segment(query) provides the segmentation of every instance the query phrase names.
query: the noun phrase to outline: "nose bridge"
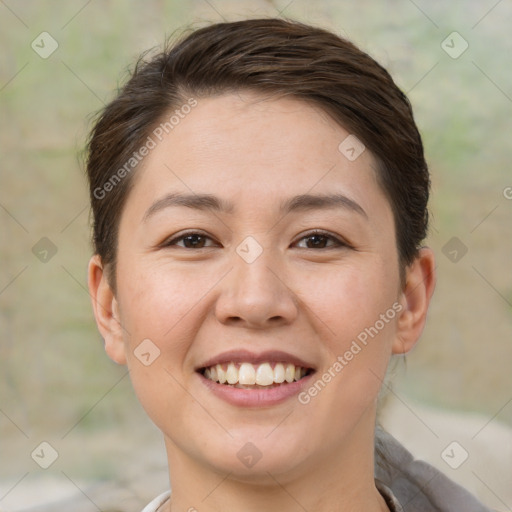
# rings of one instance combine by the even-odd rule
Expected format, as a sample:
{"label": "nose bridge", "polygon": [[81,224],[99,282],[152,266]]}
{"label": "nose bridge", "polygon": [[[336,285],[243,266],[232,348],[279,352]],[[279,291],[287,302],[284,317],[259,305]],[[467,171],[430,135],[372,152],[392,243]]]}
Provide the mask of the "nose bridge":
{"label": "nose bridge", "polygon": [[253,237],[248,237],[237,246],[232,255],[232,270],[223,284],[221,293],[217,302],[216,313],[219,320],[225,322],[243,323],[251,327],[263,327],[280,323],[288,323],[294,320],[297,313],[296,302],[292,291],[286,286],[285,280],[279,275],[284,263],[279,260],[279,252],[271,248],[265,248]]}

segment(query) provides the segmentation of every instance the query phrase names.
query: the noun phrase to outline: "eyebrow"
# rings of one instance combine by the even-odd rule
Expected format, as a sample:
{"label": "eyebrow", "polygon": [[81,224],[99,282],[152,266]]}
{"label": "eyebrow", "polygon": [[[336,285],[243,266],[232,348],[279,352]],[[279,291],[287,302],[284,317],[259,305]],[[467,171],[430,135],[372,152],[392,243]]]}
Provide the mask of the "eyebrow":
{"label": "eyebrow", "polygon": [[[207,210],[222,213],[232,213],[234,210],[234,204],[210,194],[193,194],[171,193],[159,199],[148,208],[143,217],[142,222],[146,222],[151,216],[164,209],[172,207],[185,207],[200,210]],[[368,216],[364,209],[356,202],[343,194],[336,193],[332,194],[301,194],[290,198],[281,203],[279,210],[283,214],[299,211],[309,211],[317,209],[326,209],[341,208],[349,210],[362,216],[368,219]]]}

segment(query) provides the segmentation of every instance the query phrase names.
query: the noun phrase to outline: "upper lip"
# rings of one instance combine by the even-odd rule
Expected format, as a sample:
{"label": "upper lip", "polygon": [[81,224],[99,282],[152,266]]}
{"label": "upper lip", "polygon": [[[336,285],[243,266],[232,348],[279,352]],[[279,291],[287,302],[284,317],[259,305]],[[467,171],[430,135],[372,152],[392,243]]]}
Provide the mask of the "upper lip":
{"label": "upper lip", "polygon": [[294,355],[283,351],[274,350],[270,350],[257,353],[242,349],[230,350],[214,356],[197,366],[196,371],[201,369],[210,367],[217,364],[234,363],[241,363],[246,362],[254,364],[258,364],[266,362],[281,362],[294,364],[296,366],[315,370],[313,365]]}

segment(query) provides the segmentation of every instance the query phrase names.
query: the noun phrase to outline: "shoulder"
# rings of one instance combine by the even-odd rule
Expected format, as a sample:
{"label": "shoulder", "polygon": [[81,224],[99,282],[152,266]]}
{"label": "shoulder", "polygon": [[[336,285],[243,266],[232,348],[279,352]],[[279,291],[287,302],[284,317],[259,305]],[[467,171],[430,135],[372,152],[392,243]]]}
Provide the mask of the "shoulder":
{"label": "shoulder", "polygon": [[375,477],[389,488],[400,504],[405,512],[409,510],[424,510],[440,512],[457,512],[461,510],[468,512],[490,512],[490,510],[481,503],[470,493],[461,486],[450,479],[440,471],[424,461],[414,459],[411,453],[393,437],[382,429],[377,427],[376,436],[375,469]]}
{"label": "shoulder", "polygon": [[170,491],[166,491],[150,502],[142,511],[143,512],[157,512],[158,508],[164,504],[168,499],[169,498],[171,493]]}

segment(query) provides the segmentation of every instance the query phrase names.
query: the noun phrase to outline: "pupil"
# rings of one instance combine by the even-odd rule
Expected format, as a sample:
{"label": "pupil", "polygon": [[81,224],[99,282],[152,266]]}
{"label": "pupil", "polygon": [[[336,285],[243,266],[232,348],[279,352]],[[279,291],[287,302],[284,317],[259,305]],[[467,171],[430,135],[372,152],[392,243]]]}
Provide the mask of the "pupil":
{"label": "pupil", "polygon": [[195,247],[202,246],[201,242],[205,243],[203,242],[205,241],[200,239],[204,238],[200,235],[190,235],[186,237],[185,236],[184,242],[186,247]]}
{"label": "pupil", "polygon": [[322,246],[323,248],[325,245],[325,239],[324,235],[311,235],[310,237],[310,241],[314,242],[311,244],[316,247]]}

